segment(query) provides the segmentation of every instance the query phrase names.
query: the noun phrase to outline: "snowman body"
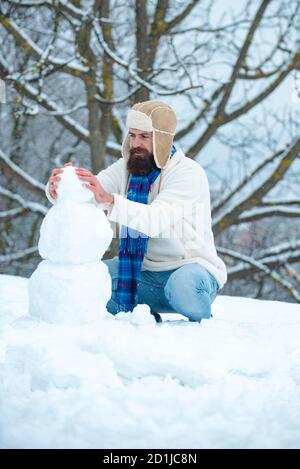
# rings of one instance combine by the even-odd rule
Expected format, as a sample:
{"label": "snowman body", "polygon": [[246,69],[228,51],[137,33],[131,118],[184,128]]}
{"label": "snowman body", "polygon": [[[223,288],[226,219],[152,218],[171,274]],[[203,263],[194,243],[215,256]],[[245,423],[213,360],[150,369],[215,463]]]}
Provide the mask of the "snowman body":
{"label": "snowman body", "polygon": [[106,305],[111,296],[111,279],[107,267],[101,260],[112,239],[112,230],[103,210],[94,204],[93,193],[83,185],[77,176],[73,167],[69,166],[64,168],[57,190],[58,194],[57,200],[44,219],[41,226],[39,244],[39,253],[44,260],[40,263],[29,279],[29,314],[51,323],[80,324],[87,323],[107,314]]}

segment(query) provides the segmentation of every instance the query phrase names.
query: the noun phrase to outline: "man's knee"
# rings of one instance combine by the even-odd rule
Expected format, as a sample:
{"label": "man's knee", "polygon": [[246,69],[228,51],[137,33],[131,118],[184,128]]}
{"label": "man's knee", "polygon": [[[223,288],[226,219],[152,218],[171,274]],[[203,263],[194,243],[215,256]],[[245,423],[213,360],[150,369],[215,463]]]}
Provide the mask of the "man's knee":
{"label": "man's knee", "polygon": [[211,317],[211,295],[212,291],[210,275],[206,270],[199,265],[195,264],[189,264],[178,269],[171,275],[164,289],[165,295],[171,307],[176,311],[186,316],[193,321],[201,321],[201,319],[207,319]]}
{"label": "man's knee", "polygon": [[210,296],[214,295],[216,288],[216,282],[208,271],[203,267],[199,264],[194,263],[192,264],[188,264],[179,268],[171,275],[165,287],[165,291],[168,295],[172,292],[178,293],[184,293],[187,287],[191,291],[199,292],[203,291],[208,293],[209,297]]}

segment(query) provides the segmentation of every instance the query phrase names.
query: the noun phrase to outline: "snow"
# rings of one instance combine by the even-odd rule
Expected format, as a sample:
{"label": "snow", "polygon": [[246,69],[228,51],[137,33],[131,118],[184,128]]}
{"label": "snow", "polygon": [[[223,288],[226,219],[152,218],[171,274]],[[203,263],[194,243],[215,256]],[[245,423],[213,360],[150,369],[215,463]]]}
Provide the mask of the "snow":
{"label": "snow", "polygon": [[90,201],[94,198],[93,194],[79,179],[76,174],[75,170],[73,166],[68,166],[63,169],[63,173],[61,175],[61,180],[58,186],[58,203],[62,199],[69,200],[82,203]]}
{"label": "snow", "polygon": [[287,206],[281,205],[273,205],[275,206],[260,207],[254,208],[247,210],[242,214],[240,215],[239,219],[243,221],[247,220],[254,217],[261,218],[265,216],[274,215],[279,216],[277,215],[282,215],[287,217],[290,216],[300,216],[300,208],[296,207]]}
{"label": "snow", "polygon": [[115,317],[109,315],[85,325],[50,324],[28,316],[28,279],[2,275],[0,279],[0,336],[1,404],[0,444],[2,448],[272,448],[300,448],[300,306],[281,302],[263,301],[237,297],[219,296],[213,304],[213,318],[197,323],[175,320],[156,324],[152,319],[146,306],[139,305],[133,314],[121,313]]}
{"label": "snow", "polygon": [[52,323],[80,324],[89,322],[101,315],[108,314],[105,307],[111,296],[111,281],[108,269],[105,264],[99,262],[94,262],[72,265],[66,265],[56,264],[48,260],[44,260],[38,266],[30,278],[29,285],[29,308],[30,314],[47,322]]}
{"label": "snow", "polygon": [[[105,215],[101,209],[92,204],[82,204],[71,201],[65,201],[64,203],[56,204],[51,208],[43,221],[41,228],[41,235],[39,243],[40,254],[44,258],[60,264],[73,263],[92,262],[101,259],[111,240],[112,236],[112,231]],[[64,219],[64,223],[60,222]]]}

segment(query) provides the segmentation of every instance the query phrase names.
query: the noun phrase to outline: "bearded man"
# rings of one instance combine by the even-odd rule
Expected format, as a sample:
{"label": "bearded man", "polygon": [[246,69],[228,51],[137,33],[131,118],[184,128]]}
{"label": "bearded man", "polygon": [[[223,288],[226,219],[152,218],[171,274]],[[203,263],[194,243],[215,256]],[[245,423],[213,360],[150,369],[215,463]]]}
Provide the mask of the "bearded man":
{"label": "bearded man", "polygon": [[[112,297],[106,306],[111,315],[123,311],[131,311],[138,304],[148,304],[157,322],[161,321],[160,313],[180,313],[192,321],[200,321],[211,317],[211,305],[228,278],[225,265],[216,252],[211,224],[210,195],[208,181],[204,170],[200,164],[185,156],[182,150],[173,144],[177,121],[174,110],[166,103],[154,100],[136,104],[129,110],[126,123],[128,131],[122,144],[122,157],[106,169],[95,175],[85,168],[76,169],[77,175],[93,193],[96,203],[107,209],[108,219],[119,226],[120,238],[119,255],[106,261],[112,280]],[[49,200],[54,203],[57,196],[57,183],[60,179],[61,168],[56,168],[52,172],[46,191]]]}

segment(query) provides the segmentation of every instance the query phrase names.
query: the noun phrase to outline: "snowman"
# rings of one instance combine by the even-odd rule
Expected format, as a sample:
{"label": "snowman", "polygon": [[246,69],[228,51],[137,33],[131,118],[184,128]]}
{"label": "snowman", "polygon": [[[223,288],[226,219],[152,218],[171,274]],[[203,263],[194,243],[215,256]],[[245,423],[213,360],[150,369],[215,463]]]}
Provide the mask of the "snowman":
{"label": "snowman", "polygon": [[106,305],[111,296],[111,280],[107,266],[101,261],[102,257],[110,244],[113,233],[105,214],[101,208],[95,204],[92,192],[82,185],[75,172],[75,167],[68,166],[63,169],[57,191],[58,195],[57,200],[44,219],[40,229],[39,250],[40,255],[44,259],[33,273],[29,281],[29,314],[34,317],[50,323],[77,324],[83,324],[108,315]]}

